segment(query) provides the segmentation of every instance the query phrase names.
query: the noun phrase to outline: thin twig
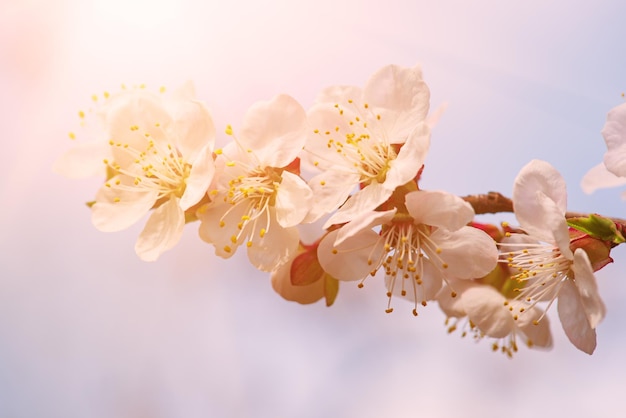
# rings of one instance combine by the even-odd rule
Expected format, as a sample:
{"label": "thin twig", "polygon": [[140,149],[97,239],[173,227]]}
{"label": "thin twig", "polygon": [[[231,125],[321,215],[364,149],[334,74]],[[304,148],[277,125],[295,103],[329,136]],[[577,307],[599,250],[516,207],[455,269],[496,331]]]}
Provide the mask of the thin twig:
{"label": "thin twig", "polygon": [[[470,195],[461,197],[473,207],[476,214],[492,214],[504,212],[514,212],[513,203],[511,199],[498,192],[491,191],[486,194]],[[571,212],[566,212],[565,218],[586,217],[590,215],[587,213]],[[626,226],[626,221],[625,219],[603,216],[606,218],[610,219],[614,222]]]}

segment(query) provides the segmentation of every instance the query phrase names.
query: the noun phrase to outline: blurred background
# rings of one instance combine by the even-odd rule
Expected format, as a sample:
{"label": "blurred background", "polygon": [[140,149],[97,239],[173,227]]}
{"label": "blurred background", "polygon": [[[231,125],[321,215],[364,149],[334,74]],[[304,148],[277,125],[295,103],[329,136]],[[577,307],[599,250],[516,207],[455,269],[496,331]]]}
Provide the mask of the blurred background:
{"label": "blurred background", "polygon": [[465,195],[496,190],[510,196],[513,181],[520,168],[533,158],[548,160],[568,181],[570,209],[626,218],[626,207],[616,188],[585,196],[578,185],[585,172],[600,161],[606,148],[600,133],[608,110],[624,101],[620,95],[626,88],[626,55],[624,51],[626,3],[619,1],[578,2],[527,0],[523,2],[300,0],[235,1],[151,0],[0,0],[0,417],[115,417],[119,418],[230,417],[435,417],[622,416],[626,381],[623,354],[626,350],[626,283],[622,283],[626,256],[623,247],[613,251],[615,262],[596,275],[609,313],[598,329],[598,348],[591,357],[570,346],[551,310],[555,347],[549,352],[522,348],[513,360],[490,350],[490,344],[446,334],[443,315],[434,303],[413,318],[410,303],[395,299],[396,312],[387,316],[383,287],[342,285],[335,307],[303,306],[283,300],[270,289],[269,277],[249,266],[243,251],[227,262],[213,256],[213,249],[197,238],[197,225],[188,225],[181,243],[154,263],[142,263],[132,250],[142,225],[112,235],[95,231],[84,203],[92,199],[101,179],[72,181],[51,173],[52,163],[72,145],[67,133],[78,129],[78,110],[92,107],[91,95],[118,91],[121,83],[173,88],[188,80],[195,81],[198,97],[208,102],[219,132],[229,123],[237,127],[250,104],[286,92],[308,107],[321,87],[337,84],[362,85],[377,68],[392,63],[409,66],[420,63],[432,93],[431,108],[449,104],[435,131],[421,186]]}

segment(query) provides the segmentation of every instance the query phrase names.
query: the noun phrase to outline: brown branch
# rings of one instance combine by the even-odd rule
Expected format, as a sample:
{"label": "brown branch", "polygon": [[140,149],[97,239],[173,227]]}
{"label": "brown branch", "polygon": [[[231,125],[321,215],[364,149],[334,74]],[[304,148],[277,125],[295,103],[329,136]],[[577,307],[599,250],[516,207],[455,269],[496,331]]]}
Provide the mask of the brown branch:
{"label": "brown branch", "polygon": [[465,196],[461,198],[469,203],[473,207],[476,214],[482,214],[506,212],[513,212],[513,205],[512,200],[504,196],[501,193],[492,191],[485,194]]}
{"label": "brown branch", "polygon": [[[492,214],[504,212],[514,212],[513,207],[513,203],[511,199],[506,197],[500,193],[491,191],[486,194],[472,195],[461,197],[473,207],[476,214]],[[590,215],[588,213],[570,212],[565,213],[565,218],[586,217]],[[626,220],[624,219],[611,217],[605,217],[616,223],[621,224],[626,226]]]}

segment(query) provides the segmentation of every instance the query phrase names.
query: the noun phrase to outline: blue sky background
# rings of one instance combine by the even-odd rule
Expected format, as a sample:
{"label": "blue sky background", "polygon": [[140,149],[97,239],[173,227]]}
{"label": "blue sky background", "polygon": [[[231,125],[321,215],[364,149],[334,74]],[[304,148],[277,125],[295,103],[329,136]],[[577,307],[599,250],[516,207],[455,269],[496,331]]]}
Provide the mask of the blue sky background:
{"label": "blue sky background", "polygon": [[121,83],[172,87],[193,79],[199,97],[208,103],[219,131],[228,123],[236,127],[251,103],[288,92],[307,107],[321,88],[335,84],[363,84],[376,69],[390,63],[410,66],[420,63],[432,93],[431,106],[449,105],[434,133],[421,187],[465,195],[495,190],[509,195],[518,170],[533,158],[548,160],[568,180],[569,208],[626,218],[626,206],[616,189],[583,195],[578,183],[586,171],[601,160],[605,148],[600,132],[609,109],[623,102],[620,94],[626,90],[625,4],[619,1],[573,2],[419,1],[364,2],[320,0],[247,2],[141,1],[7,1],[0,4],[0,197],[0,417],[101,417],[138,418],[359,416],[364,417],[436,417],[621,416],[626,383],[623,353],[626,348],[626,289],[623,280],[624,248],[614,250],[615,263],[596,275],[609,313],[598,329],[598,349],[589,357],[569,344],[552,312],[555,347],[549,352],[521,349],[513,361],[490,351],[487,340],[477,344],[445,332],[443,315],[433,303],[413,319],[410,303],[387,316],[383,287],[342,285],[335,307],[303,306],[281,300],[272,290],[267,276],[250,267],[243,253],[226,262],[213,256],[212,248],[197,239],[197,225],[189,225],[180,245],[153,263],[141,263],[132,250],[141,225],[111,235],[93,229],[84,202],[93,196],[101,180],[71,181],[51,173],[52,162],[71,145],[66,132],[77,129],[77,110],[89,107],[91,93],[116,90]]}

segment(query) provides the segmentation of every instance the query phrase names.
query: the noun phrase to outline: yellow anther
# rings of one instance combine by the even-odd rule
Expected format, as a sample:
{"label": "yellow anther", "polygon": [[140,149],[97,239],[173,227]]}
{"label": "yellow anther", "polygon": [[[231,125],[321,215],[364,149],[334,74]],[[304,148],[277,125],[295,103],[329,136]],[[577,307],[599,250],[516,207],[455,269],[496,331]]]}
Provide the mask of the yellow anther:
{"label": "yellow anther", "polygon": [[338,252],[338,250],[334,248],[333,247],[332,252],[333,254],[337,254]]}
{"label": "yellow anther", "polygon": [[232,250],[230,246],[225,246],[224,245],[223,250],[228,253],[232,252]]}
{"label": "yellow anther", "polygon": [[230,161],[225,164],[229,167],[231,167],[235,166],[235,162],[234,161]]}
{"label": "yellow anther", "polygon": [[391,313],[393,312],[393,308],[389,308],[384,311],[387,313]]}
{"label": "yellow anther", "polygon": [[78,112],[78,115],[81,119],[85,117],[85,115],[84,110],[83,112],[82,110]]}
{"label": "yellow anther", "polygon": [[320,185],[323,186],[327,183],[323,180],[321,182],[320,180]]}
{"label": "yellow anther", "polygon": [[248,248],[252,246],[253,242],[252,244],[252,241],[248,241],[246,244],[246,245]]}
{"label": "yellow anther", "polygon": [[108,165],[109,164],[109,160],[107,159],[103,159],[103,163]]}
{"label": "yellow anther", "polygon": [[217,149],[213,152],[217,155],[221,155],[223,152],[224,151],[220,148],[218,149]]}
{"label": "yellow anther", "polygon": [[118,197],[116,197],[112,200],[116,203],[120,202],[120,198]]}
{"label": "yellow anther", "polygon": [[96,94],[93,94],[91,97],[92,101],[97,102],[98,98]]}
{"label": "yellow anther", "polygon": [[73,140],[76,139],[76,136],[74,132],[69,132],[68,134],[69,138]]}
{"label": "yellow anther", "polygon": [[225,226],[225,222],[224,221],[220,221],[219,224],[220,227],[224,227]]}
{"label": "yellow anther", "polygon": [[231,235],[231,242],[233,243],[237,243],[237,236],[233,235],[232,237]]}
{"label": "yellow anther", "polygon": [[103,94],[104,98],[107,99],[111,96],[110,95],[109,92],[105,91]]}
{"label": "yellow anther", "polygon": [[139,85],[140,90],[141,89],[143,89],[147,86],[143,83]]}
{"label": "yellow anther", "polygon": [[164,86],[160,86],[159,91],[160,93],[164,93],[166,91],[166,87]]}
{"label": "yellow anther", "polygon": [[233,130],[231,125],[227,125],[225,129],[225,133],[230,136],[231,135],[233,135]]}
{"label": "yellow anther", "polygon": [[259,235],[262,239],[265,236],[266,232],[267,232],[265,228],[262,228],[259,233]]}

